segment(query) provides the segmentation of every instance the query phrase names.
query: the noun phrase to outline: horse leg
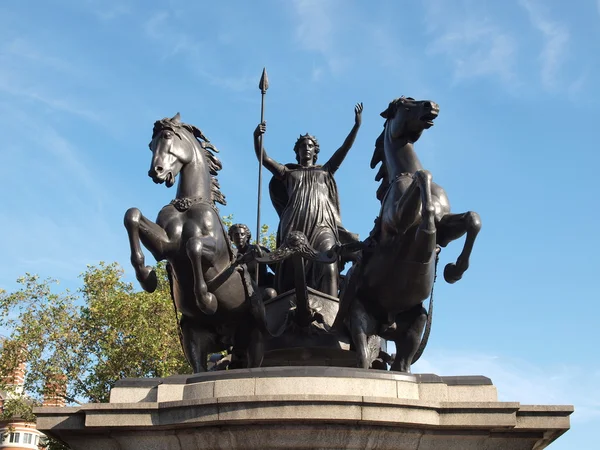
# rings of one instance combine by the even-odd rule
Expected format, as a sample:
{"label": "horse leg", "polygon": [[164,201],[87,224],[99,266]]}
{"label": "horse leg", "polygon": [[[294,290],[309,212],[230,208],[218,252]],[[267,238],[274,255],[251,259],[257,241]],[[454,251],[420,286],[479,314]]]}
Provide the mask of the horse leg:
{"label": "horse leg", "polygon": [[354,300],[350,309],[349,324],[349,330],[354,344],[357,357],[357,367],[367,369],[370,367],[371,361],[368,343],[368,335],[369,335],[374,333],[369,333],[369,322],[371,322],[369,316],[360,300]]}
{"label": "horse leg", "polygon": [[426,263],[430,261],[433,254],[436,250],[436,238],[435,207],[432,198],[431,186],[432,184],[432,177],[430,172],[425,170],[419,170],[414,174],[414,178],[418,184],[419,188],[421,203],[421,220],[415,236],[415,243],[411,248],[410,260],[417,262]]}
{"label": "horse leg", "polygon": [[391,366],[390,371],[396,371],[410,373],[411,364],[420,344],[422,333],[426,323],[427,315],[427,311],[423,308],[422,303],[396,316],[396,329],[393,340],[396,346],[396,355],[394,361]]}
{"label": "horse leg", "polygon": [[210,253],[215,248],[214,239],[210,243],[210,238],[194,237],[188,240],[186,244],[186,251],[191,263],[192,269],[194,276],[194,293],[197,305],[200,311],[208,315],[213,315],[217,309],[217,300],[213,293],[208,291],[207,285],[204,279],[202,264],[203,249]]}
{"label": "horse leg", "polygon": [[394,182],[398,185],[394,192],[400,197],[393,202],[392,207],[386,208],[384,205],[382,216],[382,226],[385,231],[391,234],[403,234],[419,220],[419,207],[421,199],[420,192],[420,181],[418,177],[412,177],[404,176],[399,178]]}
{"label": "horse leg", "polygon": [[236,328],[233,338],[232,355],[230,369],[236,368],[252,368],[261,366],[264,356],[264,340],[263,335],[256,320],[252,317],[248,317],[247,320],[241,322]]}
{"label": "horse leg", "polygon": [[448,243],[459,238],[466,233],[466,237],[462,252],[457,259],[455,263],[450,263],[445,266],[444,273],[445,280],[449,283],[453,283],[461,279],[464,273],[469,268],[469,259],[477,236],[481,228],[481,221],[479,216],[476,212],[471,211],[461,214],[448,214],[442,217],[437,226],[438,230],[438,243],[441,247],[445,247]]}
{"label": "horse leg", "polygon": [[257,325],[254,325],[250,332],[250,338],[247,351],[247,368],[260,367],[263,361],[264,355],[264,338],[262,333],[257,327]]}
{"label": "horse leg", "polygon": [[154,267],[145,265],[145,258],[140,243],[140,239],[144,245],[155,257],[157,261],[164,259],[167,247],[170,243],[166,232],[158,225],[144,217],[138,208],[131,208],[127,210],[124,219],[124,225],[127,230],[129,239],[131,254],[131,262],[136,274],[136,277],[145,291],[150,292],[154,292],[157,286],[157,279]]}
{"label": "horse leg", "polygon": [[180,323],[182,335],[182,344],[185,356],[192,368],[194,373],[207,372],[207,361],[209,350],[215,346],[216,338],[215,334],[205,329],[198,327],[191,318],[183,316]]}

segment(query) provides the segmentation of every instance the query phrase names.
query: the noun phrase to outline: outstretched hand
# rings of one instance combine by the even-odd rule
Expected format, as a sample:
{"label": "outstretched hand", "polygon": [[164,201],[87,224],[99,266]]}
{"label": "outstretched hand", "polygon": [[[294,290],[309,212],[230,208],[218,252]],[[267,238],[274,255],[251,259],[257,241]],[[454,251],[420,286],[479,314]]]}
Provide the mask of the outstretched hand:
{"label": "outstretched hand", "polygon": [[357,103],[355,107],[355,124],[357,125],[361,125],[362,120],[362,116],[363,106],[362,102],[358,103]]}

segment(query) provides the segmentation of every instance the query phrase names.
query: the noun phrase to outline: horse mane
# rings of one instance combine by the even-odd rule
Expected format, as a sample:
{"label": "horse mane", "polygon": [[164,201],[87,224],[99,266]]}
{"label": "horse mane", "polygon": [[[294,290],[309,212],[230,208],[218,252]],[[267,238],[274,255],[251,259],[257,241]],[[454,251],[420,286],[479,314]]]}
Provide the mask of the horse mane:
{"label": "horse mane", "polygon": [[382,132],[376,140],[374,152],[369,166],[373,169],[380,163],[382,163],[375,177],[375,181],[382,181],[376,192],[377,199],[383,202],[383,199],[390,185],[390,182],[385,161],[384,144],[385,129],[391,112],[392,117],[395,111],[396,104],[406,99],[415,100],[410,97],[406,97],[402,96],[402,97],[392,100],[389,104],[385,111],[380,114],[385,120]]}
{"label": "horse mane", "polygon": [[193,125],[179,122],[179,113],[173,118],[164,118],[155,122],[153,132],[152,139],[160,131],[166,128],[172,130],[180,139],[181,137],[177,131],[183,129],[192,134],[204,152],[208,165],[209,172],[211,176],[211,200],[214,205],[217,202],[223,205],[226,205],[225,195],[221,192],[219,183],[217,177],[218,171],[222,170],[222,163],[216,155],[219,151],[203,134],[200,129]]}
{"label": "horse mane", "polygon": [[376,192],[376,196],[379,201],[382,202],[386,192],[390,185],[390,182],[385,162],[384,153],[384,143],[385,123],[384,125],[384,130],[376,140],[375,149],[370,164],[371,169],[373,169],[380,163],[382,163],[375,177],[375,181],[382,181]]}

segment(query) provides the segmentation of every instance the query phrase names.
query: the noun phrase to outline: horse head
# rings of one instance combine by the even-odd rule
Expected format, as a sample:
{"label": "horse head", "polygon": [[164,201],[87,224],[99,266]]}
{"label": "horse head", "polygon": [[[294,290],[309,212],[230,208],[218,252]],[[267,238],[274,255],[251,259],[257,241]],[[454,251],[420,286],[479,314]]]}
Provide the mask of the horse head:
{"label": "horse head", "polygon": [[152,152],[152,162],[148,174],[155,183],[166,183],[167,187],[172,187],[178,174],[182,174],[177,193],[177,198],[187,197],[202,198],[223,204],[226,204],[224,196],[221,192],[216,176],[223,166],[215,154],[219,151],[203,134],[200,129],[192,125],[181,122],[179,112],[172,118],[165,118],[155,122],[151,141],[149,147]]}
{"label": "horse head", "polygon": [[382,200],[392,180],[402,173],[413,173],[423,168],[413,148],[413,144],[419,139],[423,131],[433,126],[433,122],[439,114],[439,107],[436,103],[429,100],[418,101],[410,97],[402,97],[390,101],[388,108],[380,115],[386,119],[384,129],[376,141],[375,149],[371,161],[371,168],[375,168],[378,164],[382,163],[376,176],[376,181],[382,181],[377,193],[377,199]]}
{"label": "horse head", "polygon": [[153,155],[150,169],[148,174],[155,183],[166,183],[167,187],[172,187],[177,176],[185,165],[193,161],[199,148],[205,148],[208,141],[199,129],[192,125],[181,123],[179,112],[172,118],[165,118],[155,122],[151,141],[149,147]]}
{"label": "horse head", "polygon": [[433,122],[438,115],[439,111],[439,107],[436,103],[429,100],[424,100],[418,101],[410,97],[401,97],[391,102],[386,110],[380,114],[386,119],[386,130],[388,135],[393,141],[403,137],[407,140],[412,143],[416,142],[419,138],[424,130],[433,126]]}

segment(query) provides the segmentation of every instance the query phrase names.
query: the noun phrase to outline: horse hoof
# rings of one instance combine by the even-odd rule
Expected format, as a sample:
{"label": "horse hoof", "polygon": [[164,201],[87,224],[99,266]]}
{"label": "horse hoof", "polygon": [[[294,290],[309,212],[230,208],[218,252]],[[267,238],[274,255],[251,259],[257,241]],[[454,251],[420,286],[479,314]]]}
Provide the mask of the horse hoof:
{"label": "horse hoof", "polygon": [[149,266],[145,266],[140,272],[137,276],[139,282],[143,289],[147,292],[152,293],[156,290],[158,283],[156,273],[153,267]]}
{"label": "horse hoof", "polygon": [[396,322],[393,322],[389,324],[382,324],[380,327],[378,335],[382,336],[390,334],[393,336],[396,332],[397,330],[397,326]]}
{"label": "horse hoof", "polygon": [[208,292],[205,297],[205,301],[198,302],[198,307],[201,311],[203,313],[207,315],[214,315],[217,309],[217,300],[213,293]]}
{"label": "horse hoof", "polygon": [[459,270],[457,266],[453,263],[450,263],[445,266],[444,271],[444,278],[447,283],[452,284],[458,281],[462,278],[463,272]]}
{"label": "horse hoof", "polygon": [[411,373],[411,369],[409,364],[403,363],[405,364],[398,364],[396,365],[393,363],[390,368],[390,371],[395,372],[410,374]]}

